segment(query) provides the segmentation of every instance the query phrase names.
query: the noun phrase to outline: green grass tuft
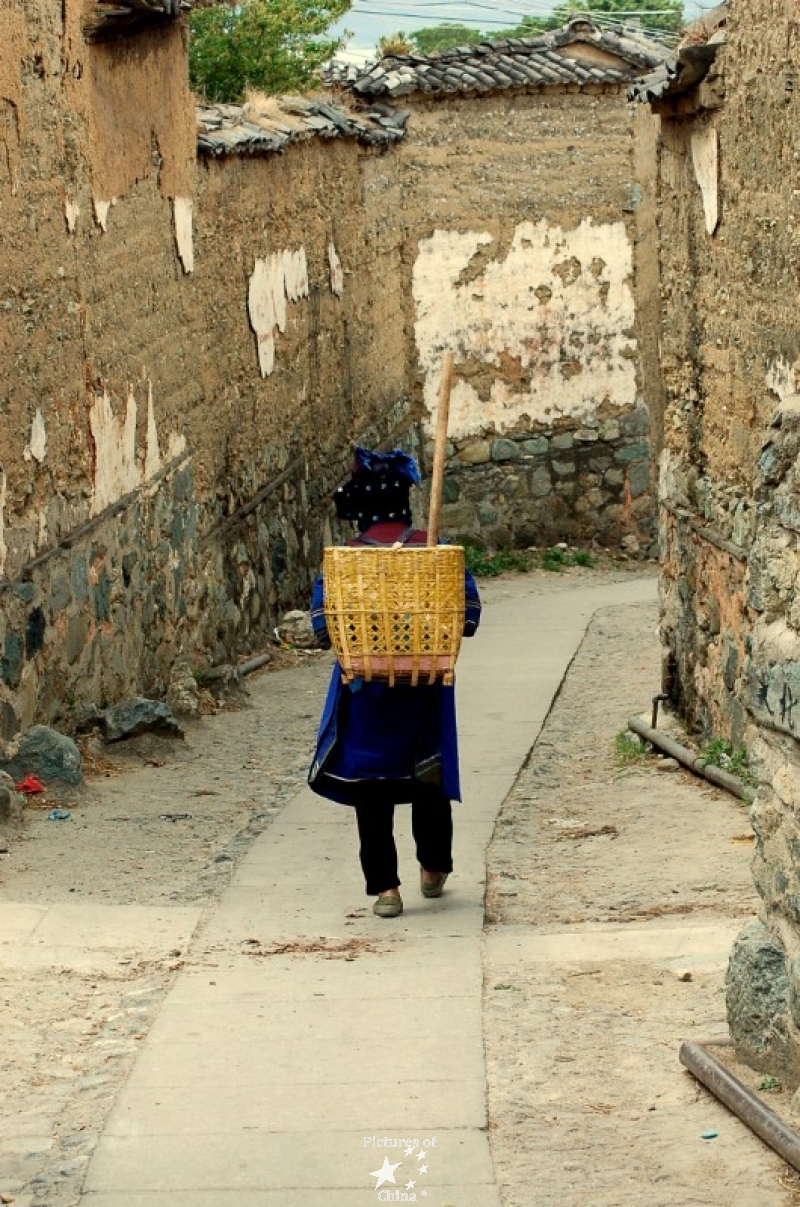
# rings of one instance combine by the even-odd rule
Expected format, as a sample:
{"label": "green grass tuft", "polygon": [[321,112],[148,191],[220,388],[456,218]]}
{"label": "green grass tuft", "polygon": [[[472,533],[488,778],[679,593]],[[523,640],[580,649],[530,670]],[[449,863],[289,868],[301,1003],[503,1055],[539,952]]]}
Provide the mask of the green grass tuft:
{"label": "green grass tuft", "polygon": [[616,758],[620,764],[627,765],[644,761],[648,758],[648,748],[638,737],[627,730],[623,730],[617,733],[614,742]]}
{"label": "green grass tuft", "polygon": [[757,786],[757,781],[749,766],[747,751],[744,745],[735,746],[727,739],[718,738],[710,741],[701,752],[700,756],[703,766],[715,766],[737,777],[744,783],[750,786]]}

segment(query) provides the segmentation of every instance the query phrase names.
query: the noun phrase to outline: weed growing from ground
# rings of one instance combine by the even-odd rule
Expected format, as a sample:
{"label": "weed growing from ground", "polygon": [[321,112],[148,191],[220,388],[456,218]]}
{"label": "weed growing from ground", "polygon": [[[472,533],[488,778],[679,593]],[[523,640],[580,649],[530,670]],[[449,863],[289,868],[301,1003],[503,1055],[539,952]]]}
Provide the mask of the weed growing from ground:
{"label": "weed growing from ground", "polygon": [[756,786],[757,781],[750,768],[746,748],[742,745],[735,747],[728,739],[717,738],[709,742],[701,752],[700,756],[703,766],[715,766],[735,776],[750,786]]}
{"label": "weed growing from ground", "polygon": [[617,733],[614,742],[616,758],[618,763],[625,766],[645,761],[648,757],[648,748],[639,738],[626,729]]}
{"label": "weed growing from ground", "polygon": [[464,545],[466,568],[477,577],[490,577],[509,572],[527,572],[537,567],[554,572],[560,572],[564,567],[578,566],[594,569],[596,558],[586,550],[567,550],[557,547],[548,548],[539,556],[531,550],[502,550],[490,552],[479,538],[465,537],[458,539],[456,543]]}
{"label": "weed growing from ground", "polygon": [[558,572],[564,567],[577,566],[592,568],[596,565],[596,559],[590,552],[582,550],[566,550],[557,546],[546,549],[542,555],[541,564],[543,569]]}

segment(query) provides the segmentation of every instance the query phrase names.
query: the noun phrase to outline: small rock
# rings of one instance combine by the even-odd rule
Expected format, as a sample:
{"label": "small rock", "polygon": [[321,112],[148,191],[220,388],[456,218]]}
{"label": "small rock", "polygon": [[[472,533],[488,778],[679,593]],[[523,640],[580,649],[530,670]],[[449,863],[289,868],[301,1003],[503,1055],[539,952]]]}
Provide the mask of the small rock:
{"label": "small rock", "polygon": [[166,736],[184,738],[184,732],[171,710],[165,703],[140,697],[136,697],[105,709],[101,715],[103,735],[107,742],[114,742],[133,737],[145,732],[153,732]]}
{"label": "small rock", "polygon": [[16,780],[32,773],[46,782],[55,780],[75,785],[82,783],[81,758],[80,753],[73,739],[47,726],[35,725],[16,737],[7,748],[5,757],[2,761],[3,768]]}
{"label": "small rock", "polygon": [[656,769],[660,771],[672,772],[680,770],[680,764],[676,759],[667,757],[658,760],[656,764]]}
{"label": "small rock", "polygon": [[621,547],[630,555],[638,555],[641,547],[638,538],[633,534],[628,534],[621,539]]}
{"label": "small rock", "polygon": [[95,704],[91,703],[85,704],[77,704],[74,710],[73,717],[76,732],[81,734],[90,732],[92,729],[102,727],[102,723],[100,711]]}
{"label": "small rock", "polygon": [[182,716],[194,719],[201,715],[200,693],[197,680],[187,660],[179,657],[172,666],[166,698],[167,704],[177,716]]}
{"label": "small rock", "polygon": [[311,621],[310,611],[293,610],[285,614],[278,627],[278,637],[285,644],[304,649],[316,648],[317,644]]}
{"label": "small rock", "polygon": [[693,979],[693,974],[688,970],[681,970],[676,973],[677,979],[681,982],[691,982]]}

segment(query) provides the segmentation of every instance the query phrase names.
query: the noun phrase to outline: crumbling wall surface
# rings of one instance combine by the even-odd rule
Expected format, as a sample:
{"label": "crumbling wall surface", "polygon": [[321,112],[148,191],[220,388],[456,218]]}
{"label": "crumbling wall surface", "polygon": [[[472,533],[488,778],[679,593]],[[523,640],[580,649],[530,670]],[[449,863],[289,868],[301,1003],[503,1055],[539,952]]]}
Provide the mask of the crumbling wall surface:
{"label": "crumbling wall surface", "polygon": [[[203,163],[200,170],[196,247],[196,345],[204,350],[206,406],[195,438],[207,455],[196,458],[199,487],[214,502],[202,543],[209,614],[202,643],[220,658],[234,633],[246,646],[273,623],[276,612],[303,601],[326,539],[331,540],[331,494],[347,472],[352,441],[414,440],[406,384],[409,279],[401,261],[401,233],[383,223],[393,186],[391,167],[383,154],[361,154],[353,144],[315,142],[278,156]],[[225,637],[214,635],[220,612],[229,618]]]}
{"label": "crumbling wall surface", "polygon": [[495,543],[534,543],[569,537],[617,542],[626,532],[652,539],[654,515],[649,473],[649,425],[639,345],[642,327],[649,321],[638,306],[634,283],[634,249],[638,238],[636,212],[643,193],[634,178],[632,129],[623,96],[615,92],[547,90],[534,94],[414,103],[406,140],[398,151],[413,260],[414,330],[420,394],[432,433],[436,416],[439,372],[444,349],[455,351],[456,373],[451,403],[450,450],[444,524],[459,535],[484,534]]}
{"label": "crumbling wall surface", "polygon": [[662,361],[667,398],[660,492],[663,540],[662,619],[666,684],[692,725],[707,736],[744,741],[761,785],[750,816],[757,836],[753,871],[762,902],[760,923],[743,934],[733,953],[728,976],[728,1020],[741,1055],[760,1068],[770,1068],[793,1085],[800,1082],[800,844],[796,812],[800,798],[800,601],[800,520],[797,491],[800,338],[796,321],[798,296],[796,131],[800,114],[796,67],[800,46],[795,7],[786,0],[757,0],[730,6],[726,45],[718,57],[717,70],[694,94],[663,105],[660,179],[662,268],[664,299]]}
{"label": "crumbling wall surface", "polygon": [[81,40],[81,5],[0,1],[0,639],[0,740],[37,718],[67,726],[82,703],[109,703],[128,693],[164,693],[172,665],[182,651],[197,666],[230,659],[265,642],[282,609],[304,600],[329,526],[329,495],[346,472],[349,441],[409,438],[404,341],[408,338],[410,282],[396,229],[383,225],[383,201],[392,194],[384,157],[344,140],[334,146],[314,140],[267,158],[196,163],[194,106],[186,84],[185,51],[179,29],[145,30],[106,44]]}

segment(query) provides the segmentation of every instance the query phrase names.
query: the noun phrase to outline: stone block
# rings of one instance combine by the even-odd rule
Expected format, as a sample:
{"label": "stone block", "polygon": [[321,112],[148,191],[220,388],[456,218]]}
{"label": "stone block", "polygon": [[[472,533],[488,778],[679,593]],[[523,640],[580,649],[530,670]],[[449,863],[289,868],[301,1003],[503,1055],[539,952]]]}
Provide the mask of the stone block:
{"label": "stone block", "polygon": [[624,481],[624,471],[618,468],[608,468],[604,474],[604,482],[611,487],[620,487]]}
{"label": "stone block", "polygon": [[442,499],[443,503],[452,504],[458,502],[461,494],[461,488],[458,480],[453,474],[449,474],[444,477],[442,492]]}
{"label": "stone block", "polygon": [[540,437],[522,441],[520,446],[523,453],[528,455],[541,456],[547,455],[550,447],[550,442],[547,437]]}
{"label": "stone block", "polygon": [[615,442],[620,438],[621,432],[620,423],[618,419],[609,419],[602,422],[600,428],[600,433],[601,439],[607,442]]}
{"label": "stone block", "polygon": [[574,445],[575,441],[575,434],[572,432],[563,432],[552,437],[551,444],[552,449],[560,451],[571,449]]}
{"label": "stone block", "polygon": [[552,490],[552,481],[548,469],[543,465],[532,472],[530,480],[530,493],[535,498],[543,498],[551,494]]}
{"label": "stone block", "polygon": [[628,473],[628,480],[632,498],[636,499],[647,493],[650,489],[651,483],[650,479],[649,464],[646,462],[631,463]]}
{"label": "stone block", "polygon": [[581,428],[574,433],[575,443],[594,443],[600,440],[599,431],[593,428]]}
{"label": "stone block", "polygon": [[498,438],[493,441],[491,445],[491,459],[496,462],[515,460],[521,456],[521,450],[519,445],[515,441],[503,438]]}
{"label": "stone block", "polygon": [[64,573],[56,573],[51,581],[49,602],[51,614],[54,618],[68,607],[72,597],[71,583]]}
{"label": "stone block", "polygon": [[86,646],[89,635],[89,618],[84,611],[68,617],[64,649],[65,654],[68,664],[73,665],[78,662]]}
{"label": "stone block", "polygon": [[792,1062],[788,1033],[789,1005],[789,979],[787,974],[785,950],[777,938],[773,937],[760,922],[754,921],[744,928],[734,943],[726,975],[726,1000],[729,1029],[735,1045],[738,1058],[757,1069],[779,1069]]}
{"label": "stone block", "polygon": [[455,505],[447,505],[442,507],[442,528],[451,534],[457,535],[477,531],[479,527],[476,508],[468,503],[462,502]]}
{"label": "stone block", "polygon": [[562,461],[554,459],[551,463],[553,473],[557,476],[562,478],[567,477],[574,476],[575,472],[575,464],[571,461]]}
{"label": "stone block", "polygon": [[454,460],[465,465],[475,465],[486,464],[492,460],[492,443],[484,440],[480,440],[469,444],[458,451],[455,455]]}
{"label": "stone block", "polygon": [[614,454],[614,458],[617,463],[627,464],[628,463],[643,460],[647,460],[649,456],[649,446],[645,443],[638,442],[620,446],[616,449]]}
{"label": "stone block", "polygon": [[641,406],[619,417],[619,426],[621,435],[628,437],[644,436],[649,434],[650,426],[649,412],[645,406]]}
{"label": "stone block", "polygon": [[72,564],[71,575],[72,595],[75,602],[80,605],[86,602],[89,597],[89,581],[85,555],[80,553],[75,556]]}
{"label": "stone block", "polygon": [[0,662],[0,677],[10,688],[17,688],[20,681],[24,657],[24,641],[20,634],[12,631],[7,633],[5,638],[2,658]]}

